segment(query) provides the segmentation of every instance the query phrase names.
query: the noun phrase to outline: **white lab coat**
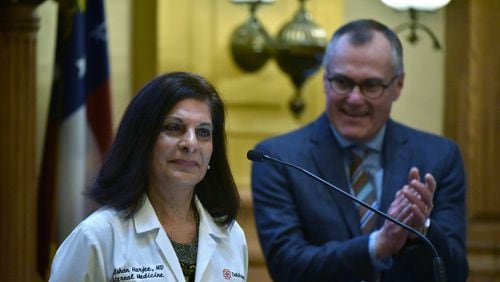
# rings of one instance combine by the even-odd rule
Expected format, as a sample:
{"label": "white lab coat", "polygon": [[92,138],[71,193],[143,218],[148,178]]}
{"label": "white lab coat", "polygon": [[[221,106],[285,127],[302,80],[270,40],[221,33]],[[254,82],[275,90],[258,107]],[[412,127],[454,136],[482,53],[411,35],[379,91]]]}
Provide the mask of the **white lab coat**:
{"label": "white lab coat", "polygon": [[[115,209],[103,208],[95,212],[77,226],[70,235],[66,238],[57,251],[52,264],[50,281],[185,281],[180,264],[172,245],[155,212],[147,196],[144,204],[134,216],[125,220]],[[196,197],[195,202],[200,218],[197,259],[195,281],[246,281],[248,269],[248,258],[247,245],[243,231],[236,220],[227,231],[216,225],[210,214],[206,211]]]}

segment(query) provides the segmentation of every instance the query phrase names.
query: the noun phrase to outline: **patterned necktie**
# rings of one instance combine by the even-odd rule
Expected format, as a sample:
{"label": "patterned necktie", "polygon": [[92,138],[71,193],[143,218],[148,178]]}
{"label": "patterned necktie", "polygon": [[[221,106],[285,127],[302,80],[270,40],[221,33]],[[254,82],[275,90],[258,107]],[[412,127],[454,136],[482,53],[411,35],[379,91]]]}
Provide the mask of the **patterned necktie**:
{"label": "patterned necktie", "polygon": [[[354,194],[356,198],[377,209],[377,200],[373,184],[370,179],[370,175],[362,167],[363,159],[368,154],[368,149],[358,148],[360,147],[354,147],[351,152],[352,154],[352,160],[350,172],[350,178]],[[360,216],[360,226],[364,234],[371,232],[375,225],[376,221],[376,214],[359,204],[358,208]]]}

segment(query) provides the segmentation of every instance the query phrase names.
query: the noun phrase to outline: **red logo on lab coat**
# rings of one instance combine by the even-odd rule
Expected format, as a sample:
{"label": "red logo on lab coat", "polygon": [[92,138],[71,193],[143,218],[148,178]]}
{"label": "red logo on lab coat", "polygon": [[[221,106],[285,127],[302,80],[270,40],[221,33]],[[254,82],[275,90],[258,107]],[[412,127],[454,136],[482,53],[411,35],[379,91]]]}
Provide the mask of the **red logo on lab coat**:
{"label": "red logo on lab coat", "polygon": [[232,274],[230,270],[228,269],[223,269],[223,277],[228,280],[231,279]]}

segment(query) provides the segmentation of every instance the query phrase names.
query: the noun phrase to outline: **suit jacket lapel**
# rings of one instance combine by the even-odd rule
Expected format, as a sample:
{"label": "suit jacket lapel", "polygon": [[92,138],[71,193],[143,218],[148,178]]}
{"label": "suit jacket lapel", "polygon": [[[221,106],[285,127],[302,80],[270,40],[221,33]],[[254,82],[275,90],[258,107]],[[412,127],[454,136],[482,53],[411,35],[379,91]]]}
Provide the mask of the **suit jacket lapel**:
{"label": "suit jacket lapel", "polygon": [[386,131],[383,149],[382,166],[384,169],[384,174],[382,188],[380,208],[383,212],[387,210],[394,198],[397,191],[408,182],[408,176],[411,159],[411,153],[408,144],[409,138],[401,126],[391,120],[389,120],[386,127]]}
{"label": "suit jacket lapel", "polygon": [[[320,177],[333,184],[348,193],[350,193],[348,182],[345,174],[343,158],[340,147],[333,134],[326,114],[322,114],[315,123],[315,126],[311,135],[311,145],[310,149],[312,158]],[[330,189],[333,197],[341,215],[349,228],[350,232],[355,236],[361,234],[357,212],[354,205],[351,200],[347,198],[343,195],[329,187],[325,187],[325,189]]]}

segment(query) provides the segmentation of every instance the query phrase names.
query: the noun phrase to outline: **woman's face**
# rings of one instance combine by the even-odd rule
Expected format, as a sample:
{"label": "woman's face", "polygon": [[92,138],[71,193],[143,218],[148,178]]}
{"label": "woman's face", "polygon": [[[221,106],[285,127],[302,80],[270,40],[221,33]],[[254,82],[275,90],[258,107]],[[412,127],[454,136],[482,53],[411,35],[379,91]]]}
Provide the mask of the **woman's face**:
{"label": "woman's face", "polygon": [[163,128],[159,135],[154,148],[153,157],[153,172],[151,184],[160,187],[166,186],[171,187],[179,187],[192,188],[203,179],[207,170],[213,149],[212,138],[213,127],[210,109],[206,102],[190,98],[179,101],[167,114],[163,124]]}

